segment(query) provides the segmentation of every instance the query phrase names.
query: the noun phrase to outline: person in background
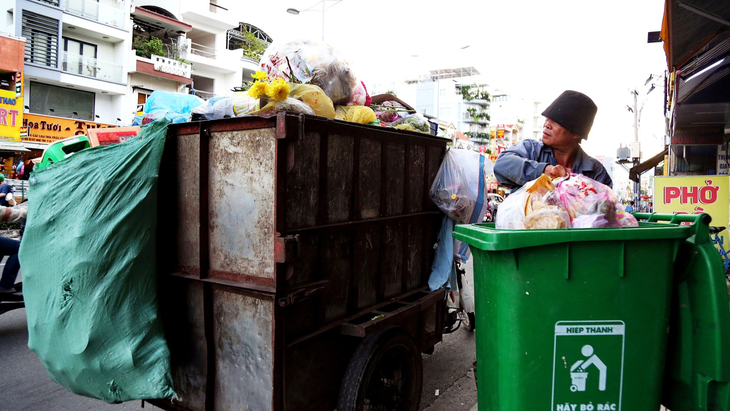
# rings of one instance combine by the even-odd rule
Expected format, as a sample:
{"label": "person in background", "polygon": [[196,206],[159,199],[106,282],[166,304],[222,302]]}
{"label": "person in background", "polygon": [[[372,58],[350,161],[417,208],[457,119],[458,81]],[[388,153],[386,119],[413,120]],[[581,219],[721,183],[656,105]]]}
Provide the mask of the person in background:
{"label": "person in background", "polygon": [[15,202],[10,203],[7,198],[7,194],[12,192],[11,188],[5,181],[4,175],[0,174],[0,206],[5,207],[15,205]]}
{"label": "person in background", "polygon": [[586,95],[576,91],[566,90],[541,113],[546,119],[543,130],[542,142],[526,139],[502,152],[494,165],[494,174],[501,184],[512,189],[521,187],[528,182],[539,178],[543,173],[552,178],[564,177],[570,173],[581,174],[606,185],[612,188],[612,180],[601,163],[584,152],[579,144],[586,139],[592,127],[597,110],[595,103]]}
{"label": "person in background", "polygon": [[653,209],[653,203],[651,202],[649,202],[647,207],[647,211],[648,213],[652,213],[654,212]]}
{"label": "person in background", "polygon": [[633,213],[634,211],[634,201],[629,201],[629,203],[625,208],[625,212],[629,213]]}
{"label": "person in background", "polygon": [[[4,268],[0,277],[0,295],[5,294],[9,294],[17,292],[19,288],[15,283],[20,268],[20,264],[18,258],[18,252],[21,241],[16,240],[0,236],[0,256],[9,256]],[[13,222],[27,219],[27,203],[23,203],[18,207],[0,207],[0,221],[5,222]]]}

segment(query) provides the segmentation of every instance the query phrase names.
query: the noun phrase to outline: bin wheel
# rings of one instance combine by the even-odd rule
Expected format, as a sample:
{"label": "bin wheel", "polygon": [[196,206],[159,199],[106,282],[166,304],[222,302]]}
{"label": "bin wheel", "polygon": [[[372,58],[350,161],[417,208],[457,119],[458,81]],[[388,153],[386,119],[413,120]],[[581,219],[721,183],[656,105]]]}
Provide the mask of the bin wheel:
{"label": "bin wheel", "polygon": [[571,385],[570,389],[572,392],[576,392],[578,388],[577,385]]}
{"label": "bin wheel", "polygon": [[341,385],[337,411],[418,411],[422,387],[422,365],[421,354],[413,338],[402,328],[393,326],[366,337],[359,346],[349,363]]}

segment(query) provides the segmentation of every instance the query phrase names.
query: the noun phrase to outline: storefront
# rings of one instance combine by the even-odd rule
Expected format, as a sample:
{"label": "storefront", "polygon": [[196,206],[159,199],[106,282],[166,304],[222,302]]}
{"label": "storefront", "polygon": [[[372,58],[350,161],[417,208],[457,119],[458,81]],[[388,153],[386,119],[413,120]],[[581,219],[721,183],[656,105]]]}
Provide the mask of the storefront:
{"label": "storefront", "polygon": [[14,177],[14,168],[20,161],[24,160],[24,154],[30,152],[22,144],[20,134],[20,130],[23,120],[23,72],[7,73],[0,75],[0,172],[6,177]]}
{"label": "storefront", "polygon": [[730,2],[720,2],[712,0],[696,0],[691,6],[677,2],[666,0],[664,18],[661,34],[667,58],[667,83],[665,88],[666,102],[665,109],[668,121],[668,163],[664,166],[669,169],[665,174],[672,176],[728,175],[727,148],[730,137],[730,122],[726,119],[727,106],[730,102],[730,59],[726,56],[730,48],[730,35],[726,29],[730,24]]}

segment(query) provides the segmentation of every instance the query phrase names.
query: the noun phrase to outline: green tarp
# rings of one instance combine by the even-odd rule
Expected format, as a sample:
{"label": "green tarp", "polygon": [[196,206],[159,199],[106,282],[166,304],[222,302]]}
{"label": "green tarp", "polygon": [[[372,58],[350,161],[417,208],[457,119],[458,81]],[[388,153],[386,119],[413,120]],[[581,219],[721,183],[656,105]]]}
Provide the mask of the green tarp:
{"label": "green tarp", "polygon": [[137,399],[167,398],[175,395],[172,385],[169,351],[158,314],[155,241],[158,173],[169,120],[162,119],[142,128],[141,135],[123,143],[83,150],[64,160],[32,174],[30,181],[32,195],[30,199],[27,223],[19,254],[22,269],[29,335],[29,348],[38,355],[53,380],[75,393],[114,403]]}

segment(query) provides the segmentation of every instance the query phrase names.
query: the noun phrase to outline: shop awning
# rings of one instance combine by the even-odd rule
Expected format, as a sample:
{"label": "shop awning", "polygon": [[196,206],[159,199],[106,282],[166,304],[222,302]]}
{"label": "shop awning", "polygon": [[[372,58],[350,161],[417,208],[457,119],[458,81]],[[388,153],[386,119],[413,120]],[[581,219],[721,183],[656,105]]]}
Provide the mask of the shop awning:
{"label": "shop awning", "polygon": [[730,26],[730,3],[726,0],[666,0],[661,33],[667,58],[668,69],[679,68],[687,63],[695,56],[713,47],[727,37]]}
{"label": "shop awning", "polygon": [[21,152],[26,152],[31,151],[24,147],[22,143],[18,142],[6,141],[0,141],[0,151]]}
{"label": "shop awning", "polygon": [[648,170],[655,167],[664,160],[669,150],[666,149],[651,158],[633,167],[629,171],[629,179],[635,182],[639,182],[641,174],[642,174]]}
{"label": "shop awning", "polygon": [[36,150],[45,150],[50,144],[46,143],[32,142],[27,142],[25,141],[21,144],[26,148],[31,150],[35,149]]}

